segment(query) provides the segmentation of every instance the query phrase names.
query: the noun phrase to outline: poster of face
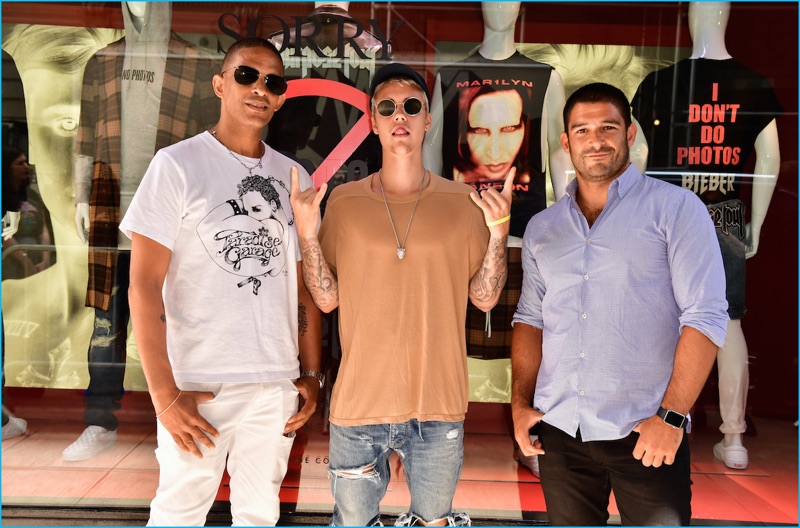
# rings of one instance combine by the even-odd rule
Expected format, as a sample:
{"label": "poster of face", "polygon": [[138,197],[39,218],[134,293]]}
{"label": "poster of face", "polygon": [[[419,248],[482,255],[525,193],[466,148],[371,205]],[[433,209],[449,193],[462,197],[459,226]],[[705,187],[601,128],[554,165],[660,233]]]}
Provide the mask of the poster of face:
{"label": "poster of face", "polygon": [[3,281],[3,309],[7,357],[5,363],[7,382],[14,385],[71,387],[86,386],[86,352],[92,331],[93,310],[84,306],[87,276],[87,251],[76,233],[73,194],[73,153],[80,113],[81,85],[85,64],[96,52],[122,36],[122,30],[100,28],[15,24],[3,26],[2,49],[11,56],[19,73],[24,94],[27,125],[29,162],[35,167],[39,192],[52,221],[55,263],[43,271],[22,279]]}
{"label": "poster of face", "polygon": [[457,152],[457,159],[454,169],[454,180],[464,182],[480,188],[484,184],[493,185],[502,183],[511,168],[516,168],[515,187],[524,186],[530,182],[530,174],[527,158],[531,124],[529,116],[524,112],[525,100],[531,97],[531,89],[527,88],[498,90],[490,86],[478,86],[462,90],[459,95],[459,125]]}

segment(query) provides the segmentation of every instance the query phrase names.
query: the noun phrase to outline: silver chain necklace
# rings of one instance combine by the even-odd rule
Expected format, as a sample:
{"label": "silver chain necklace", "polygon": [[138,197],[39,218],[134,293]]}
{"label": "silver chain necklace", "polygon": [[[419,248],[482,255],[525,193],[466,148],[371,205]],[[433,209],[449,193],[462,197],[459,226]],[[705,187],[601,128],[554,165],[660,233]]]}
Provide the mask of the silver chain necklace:
{"label": "silver chain necklace", "polygon": [[400,242],[395,226],[388,204],[382,184],[381,173],[382,169],[380,169],[378,173],[378,179],[382,195],[397,244],[397,255],[400,260],[404,259],[406,250],[405,251],[405,246],[414,214],[420,199],[426,177],[428,171],[424,169],[421,185],[413,208],[412,209],[402,244]]}
{"label": "silver chain necklace", "polygon": [[213,137],[224,147],[228,150],[229,154],[237,161],[248,170],[250,176],[253,176],[253,171],[257,168],[263,168],[262,161],[266,151],[264,144],[259,139],[259,145],[261,149],[261,155],[257,163],[253,166],[249,166],[243,162],[240,158],[217,137],[216,131],[217,130],[213,129],[209,131]]}

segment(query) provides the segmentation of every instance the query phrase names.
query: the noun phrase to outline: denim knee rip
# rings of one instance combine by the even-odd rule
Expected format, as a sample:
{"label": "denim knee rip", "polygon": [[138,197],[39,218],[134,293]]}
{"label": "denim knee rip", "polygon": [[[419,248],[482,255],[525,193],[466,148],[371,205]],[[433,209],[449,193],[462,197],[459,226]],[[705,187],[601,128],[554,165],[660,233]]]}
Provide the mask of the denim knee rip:
{"label": "denim knee rip", "polygon": [[[339,479],[350,480],[362,480],[360,479],[370,480],[377,483],[381,481],[380,476],[376,469],[376,465],[377,461],[360,467],[337,470],[328,469],[329,478],[333,477],[333,495],[336,496],[336,484]],[[380,519],[380,513],[365,524],[365,526],[384,526]],[[332,517],[329,526],[336,526]]]}
{"label": "denim knee rip", "polygon": [[[91,346],[96,347],[111,347],[118,337],[118,333],[111,333],[112,325],[110,318],[104,316],[96,315],[94,323],[95,331],[91,342]],[[101,335],[101,330],[102,332],[105,335]]]}
{"label": "denim knee rip", "polygon": [[[377,460],[369,464],[359,467],[335,470],[328,468],[329,478],[333,477],[333,495],[336,496],[336,484],[338,479],[353,480],[357,480],[364,479],[379,483],[381,479],[379,474],[376,468]],[[383,526],[378,517],[372,520],[378,524],[369,523],[370,526],[377,525]]]}
{"label": "denim knee rip", "polygon": [[376,470],[377,460],[369,464],[360,467],[345,469],[328,469],[329,474],[335,478],[340,478],[353,480],[362,479],[370,479],[380,483],[380,476]]}
{"label": "denim knee rip", "polygon": [[[398,516],[394,526],[418,526],[420,522],[424,522],[426,524],[431,524],[442,520],[441,518],[428,521],[426,521],[414,513],[403,513]],[[467,512],[453,512],[446,517],[447,521],[447,526],[471,526],[471,520]]]}

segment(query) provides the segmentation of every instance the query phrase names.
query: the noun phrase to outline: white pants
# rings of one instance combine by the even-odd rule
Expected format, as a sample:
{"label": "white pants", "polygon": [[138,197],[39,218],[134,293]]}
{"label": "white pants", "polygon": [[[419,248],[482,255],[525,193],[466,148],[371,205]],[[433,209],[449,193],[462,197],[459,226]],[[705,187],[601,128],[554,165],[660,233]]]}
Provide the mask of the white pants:
{"label": "white pants", "polygon": [[230,478],[230,499],[233,525],[276,525],[280,511],[279,490],[287,469],[290,451],[294,439],[283,437],[284,424],[298,409],[298,391],[291,380],[281,380],[276,382],[229,384],[182,384],[182,390],[212,391],[217,395],[212,400],[199,404],[200,413],[220,432],[219,438],[212,438],[216,448],[210,449],[198,444],[203,455],[202,459],[180,450],[167,430],[158,422],[156,456],[160,466],[159,486],[152,504],[148,526],[204,526],[208,512],[216,496],[226,464]]}
{"label": "white pants", "polygon": [[746,429],[745,415],[749,383],[748,351],[740,320],[731,320],[728,325],[725,342],[718,352],[717,356],[719,403],[722,423],[719,429],[724,434],[744,433]]}

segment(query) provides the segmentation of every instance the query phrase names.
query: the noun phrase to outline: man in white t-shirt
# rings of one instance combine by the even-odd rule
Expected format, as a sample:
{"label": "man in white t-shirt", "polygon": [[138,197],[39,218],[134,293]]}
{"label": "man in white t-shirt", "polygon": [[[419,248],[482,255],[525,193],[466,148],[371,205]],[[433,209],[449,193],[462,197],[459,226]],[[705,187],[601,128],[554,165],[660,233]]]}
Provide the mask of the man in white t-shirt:
{"label": "man in white t-shirt", "polygon": [[[234,43],[227,52],[221,72],[213,77],[214,91],[221,100],[221,118],[213,129],[160,150],[153,159],[119,228],[132,239],[130,303],[135,335],[158,422],[159,487],[151,506],[150,525],[203,525],[226,466],[231,478],[231,508],[234,525],[276,525],[279,515],[279,492],[295,433],[314,412],[322,383],[320,314],[305,288],[294,220],[289,203],[289,176],[294,163],[262,142],[261,132],[284,101],[286,88],[280,55],[270,42],[256,37]],[[309,175],[300,168],[301,187],[311,187]],[[305,402],[298,413],[298,394]]]}

